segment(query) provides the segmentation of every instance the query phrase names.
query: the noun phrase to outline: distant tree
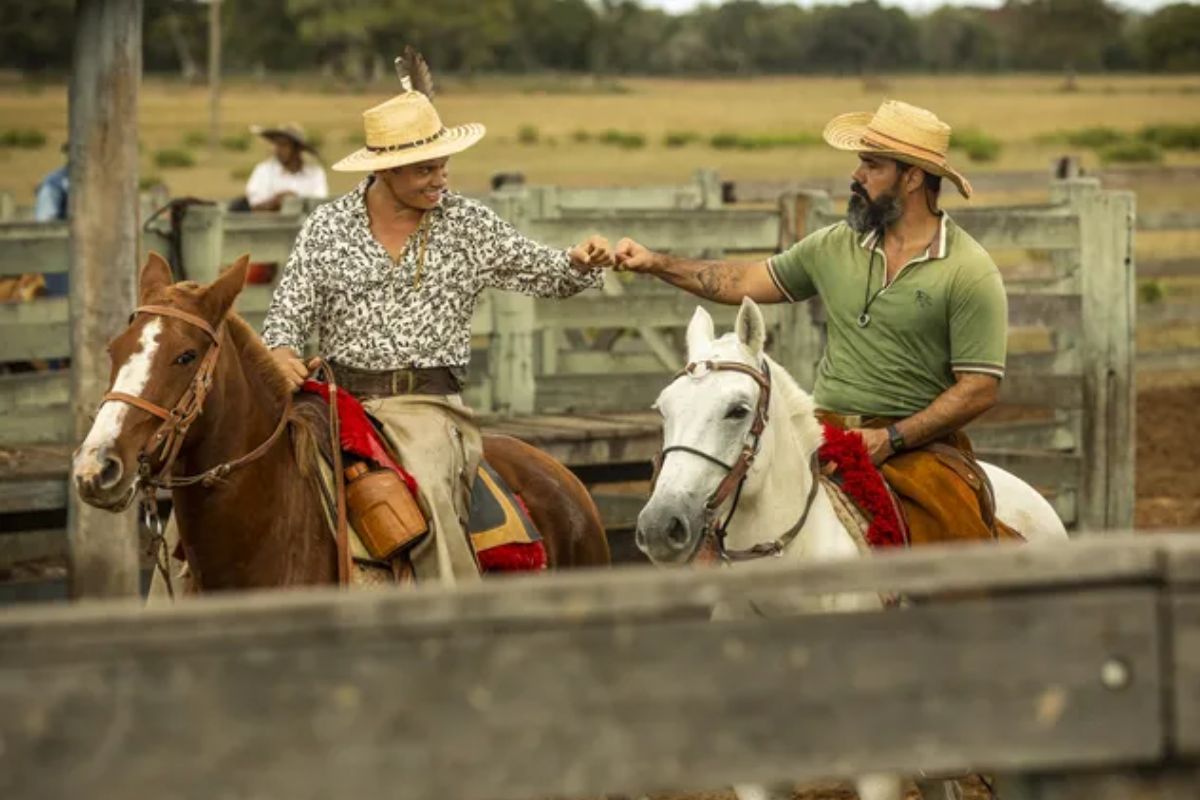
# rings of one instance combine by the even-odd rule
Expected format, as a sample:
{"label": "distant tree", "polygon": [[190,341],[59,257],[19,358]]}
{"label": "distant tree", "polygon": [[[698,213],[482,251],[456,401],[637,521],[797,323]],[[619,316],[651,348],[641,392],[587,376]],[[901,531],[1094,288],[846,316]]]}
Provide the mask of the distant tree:
{"label": "distant tree", "polygon": [[589,50],[599,25],[597,11],[585,0],[512,0],[513,14],[518,23],[513,25],[510,39],[500,46],[497,61],[505,69],[521,71],[544,69],[571,71],[585,71],[589,65]]}
{"label": "distant tree", "polygon": [[1158,71],[1192,72],[1200,70],[1200,5],[1181,3],[1161,8],[1144,20],[1140,29],[1140,48],[1142,61],[1147,68]]}
{"label": "distant tree", "polygon": [[40,2],[25,2],[10,0],[0,4],[0,60],[4,66],[28,70],[66,71],[70,65],[73,30],[70,22],[74,15],[74,0],[44,0]]}
{"label": "distant tree", "polygon": [[883,8],[876,0],[862,0],[847,6],[820,7],[816,9],[812,45],[807,59],[813,70],[847,72],[859,74],[894,68],[915,67],[919,60],[917,29],[913,21],[901,8]]}
{"label": "distant tree", "polygon": [[972,71],[976,72],[997,70],[1001,64],[1001,48],[999,36],[984,12],[977,9],[943,6],[917,22],[920,32],[922,65],[937,72]]}
{"label": "distant tree", "polygon": [[1009,0],[1004,7],[1008,40],[1006,49],[1012,66],[1043,70],[1075,69],[1096,70],[1105,66],[1105,55],[1120,41],[1122,13],[1102,0]]}

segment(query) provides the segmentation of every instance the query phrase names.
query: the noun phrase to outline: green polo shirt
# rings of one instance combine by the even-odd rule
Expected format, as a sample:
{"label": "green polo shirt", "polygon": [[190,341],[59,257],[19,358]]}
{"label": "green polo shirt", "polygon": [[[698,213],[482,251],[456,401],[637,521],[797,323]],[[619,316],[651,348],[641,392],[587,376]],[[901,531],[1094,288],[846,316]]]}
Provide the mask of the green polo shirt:
{"label": "green polo shirt", "polygon": [[886,258],[873,233],[858,235],[844,222],[816,231],[767,263],[772,278],[788,300],[799,301],[820,295],[827,315],[827,346],[819,364],[814,394],[817,406],[839,413],[904,417],[921,411],[955,382],[954,372],[981,372],[1003,378],[1007,339],[1007,298],[999,270],[985,250],[943,212],[939,234],[926,252],[906,264],[869,306],[870,322],[863,328],[858,323],[867,294],[869,264],[873,255],[869,296],[880,290],[886,277]]}

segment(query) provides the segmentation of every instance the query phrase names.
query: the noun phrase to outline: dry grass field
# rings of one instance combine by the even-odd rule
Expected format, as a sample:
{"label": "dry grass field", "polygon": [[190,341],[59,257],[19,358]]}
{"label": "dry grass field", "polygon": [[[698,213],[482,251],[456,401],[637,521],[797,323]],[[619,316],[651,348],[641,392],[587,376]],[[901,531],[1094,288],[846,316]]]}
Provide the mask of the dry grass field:
{"label": "dry grass field", "polygon": [[[971,165],[960,152],[958,158],[967,172],[1042,168],[1066,146],[1039,140],[1050,134],[1099,126],[1129,131],[1154,123],[1200,123],[1200,77],[1094,76],[1080,79],[1078,92],[1062,92],[1060,76],[950,77],[912,76],[888,81],[801,77],[718,80],[629,79],[596,85],[584,80],[553,79],[448,81],[437,103],[447,124],[476,121],[486,124],[490,135],[475,149],[454,159],[455,181],[463,191],[482,191],[495,171],[522,171],[531,182],[565,185],[625,185],[684,181],[697,166],[716,168],[726,177],[740,179],[840,175],[851,165],[847,157],[818,144],[751,150],[715,150],[706,142],[714,133],[733,132],[754,136],[817,136],[825,122],[837,112],[872,109],[887,96],[931,107],[958,130],[977,129],[997,138],[1002,146],[995,161]],[[239,193],[251,166],[266,155],[266,147],[254,139],[244,151],[221,149],[211,154],[202,143],[208,112],[207,89],[151,77],[144,82],[140,108],[141,178],[166,181],[173,194],[229,198]],[[296,120],[321,137],[323,155],[329,163],[358,146],[361,110],[395,92],[394,84],[354,90],[320,87],[318,79],[293,76],[276,82],[230,81],[222,96],[222,134],[242,139],[249,124]],[[10,78],[0,82],[0,129],[31,128],[46,134],[46,144],[35,150],[0,148],[0,191],[12,193],[19,204],[29,204],[38,178],[61,161],[58,149],[67,132],[66,85],[32,85]],[[195,159],[194,167],[157,167],[155,154],[180,149]],[[643,136],[644,146],[627,148],[599,141],[607,129]],[[670,149],[662,140],[669,131],[697,136],[701,141]],[[1200,152],[1167,152],[1166,162],[1200,163]],[[354,176],[333,175],[330,186],[334,192],[349,188]],[[1097,156],[1085,151],[1085,159],[1095,165]]]}

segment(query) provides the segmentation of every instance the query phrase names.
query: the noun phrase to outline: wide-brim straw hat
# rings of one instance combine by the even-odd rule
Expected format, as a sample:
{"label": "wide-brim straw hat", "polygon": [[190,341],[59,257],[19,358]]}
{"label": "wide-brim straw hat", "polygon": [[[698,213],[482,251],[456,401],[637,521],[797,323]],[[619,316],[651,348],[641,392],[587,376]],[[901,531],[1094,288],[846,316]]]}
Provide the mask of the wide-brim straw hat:
{"label": "wide-brim straw hat", "polygon": [[363,112],[365,146],[345,157],[332,166],[332,170],[344,172],[363,172],[381,170],[448,156],[464,151],[482,139],[486,132],[484,125],[475,123],[451,127],[444,126],[434,107],[424,93],[417,91],[408,91]]}
{"label": "wide-brim straw hat", "polygon": [[875,112],[853,112],[837,116],[826,125],[823,134],[825,141],[836,149],[853,152],[878,154],[917,166],[929,173],[939,175],[953,182],[964,197],[969,198],[973,191],[968,180],[950,165],[947,158],[952,128],[930,111],[898,101],[889,100],[883,102]]}
{"label": "wide-brim straw hat", "polygon": [[298,122],[288,122],[273,126],[252,125],[249,129],[251,133],[268,139],[275,137],[284,137],[290,139],[301,149],[315,154],[316,150],[309,140],[306,131]]}

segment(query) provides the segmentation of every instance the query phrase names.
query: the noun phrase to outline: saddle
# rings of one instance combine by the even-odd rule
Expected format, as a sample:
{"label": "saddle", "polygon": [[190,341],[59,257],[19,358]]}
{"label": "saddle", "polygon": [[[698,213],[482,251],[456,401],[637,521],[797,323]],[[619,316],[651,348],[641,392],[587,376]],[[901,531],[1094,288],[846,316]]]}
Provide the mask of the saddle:
{"label": "saddle", "polygon": [[[363,578],[373,570],[389,572],[394,580],[403,582],[413,579],[408,555],[428,534],[427,516],[421,506],[418,481],[400,465],[378,425],[354,396],[344,391],[338,393],[339,431],[343,454],[344,476],[349,523],[351,560],[356,568],[352,578],[359,583],[383,583],[378,574]],[[542,570],[548,564],[544,544],[520,497],[513,492],[491,466],[484,462],[475,476],[471,494],[467,534],[482,573]],[[326,384],[307,381],[294,402],[294,415],[315,433],[311,440],[317,443],[324,466],[321,486],[327,511],[333,509],[334,481],[328,419],[328,390]]]}

